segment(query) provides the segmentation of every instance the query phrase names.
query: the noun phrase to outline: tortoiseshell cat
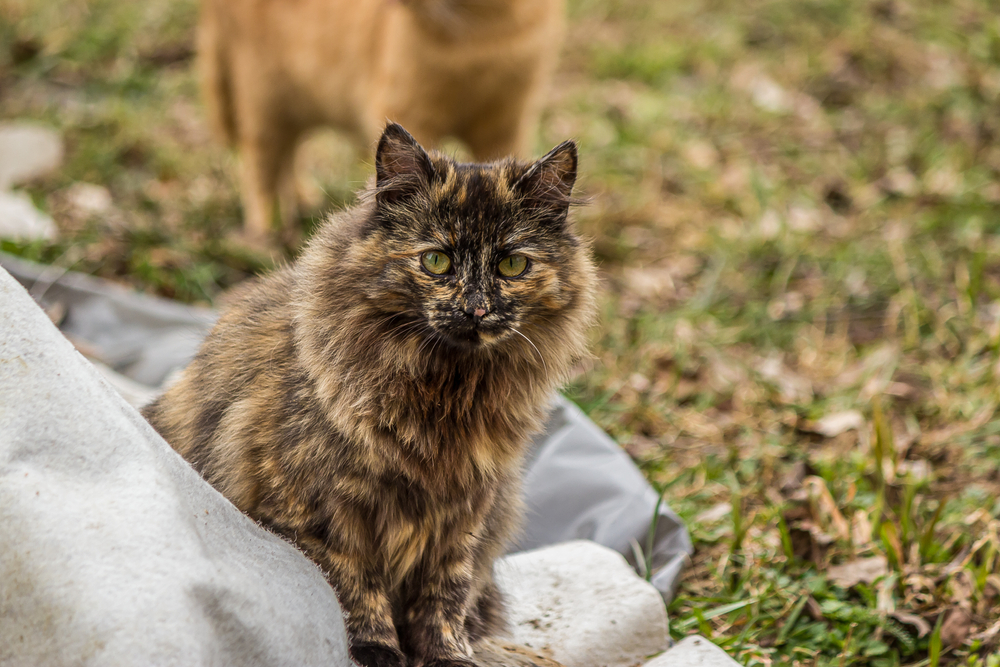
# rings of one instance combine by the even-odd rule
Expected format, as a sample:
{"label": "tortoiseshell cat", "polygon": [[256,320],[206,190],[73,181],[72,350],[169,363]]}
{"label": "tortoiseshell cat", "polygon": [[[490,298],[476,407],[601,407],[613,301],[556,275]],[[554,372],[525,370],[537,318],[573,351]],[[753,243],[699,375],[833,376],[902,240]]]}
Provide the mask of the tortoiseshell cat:
{"label": "tortoiseshell cat", "polygon": [[325,570],[346,611],[353,656],[363,666],[457,667],[471,664],[471,644],[503,626],[503,606],[492,580],[493,563],[516,527],[519,512],[522,457],[526,440],[540,429],[551,396],[585,348],[585,330],[592,318],[595,275],[588,249],[566,220],[577,167],[576,146],[567,141],[533,164],[509,159],[489,164],[459,164],[437,153],[427,154],[401,126],[389,124],[377,145],[375,186],[362,195],[362,204],[330,220],[315,236],[297,262],[255,283],[223,316],[180,381],[144,411],[153,426],[238,508],[296,543]]}

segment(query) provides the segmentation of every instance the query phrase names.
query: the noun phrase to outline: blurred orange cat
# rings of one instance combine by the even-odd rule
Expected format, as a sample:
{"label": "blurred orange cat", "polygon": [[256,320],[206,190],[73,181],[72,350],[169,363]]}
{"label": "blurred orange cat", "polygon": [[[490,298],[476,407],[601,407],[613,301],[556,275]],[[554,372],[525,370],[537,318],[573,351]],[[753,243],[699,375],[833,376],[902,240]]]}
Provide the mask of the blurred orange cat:
{"label": "blurred orange cat", "polygon": [[510,154],[529,156],[545,88],[556,62],[564,28],[564,0],[204,0],[197,39],[203,87],[211,118],[219,131],[241,153],[241,185],[247,235],[258,240],[265,239],[276,216],[285,227],[297,216],[294,157],[298,142],[309,128],[327,124],[348,132],[363,145],[376,141],[387,119],[404,124],[420,143],[433,145],[448,135],[465,142],[479,161]]}

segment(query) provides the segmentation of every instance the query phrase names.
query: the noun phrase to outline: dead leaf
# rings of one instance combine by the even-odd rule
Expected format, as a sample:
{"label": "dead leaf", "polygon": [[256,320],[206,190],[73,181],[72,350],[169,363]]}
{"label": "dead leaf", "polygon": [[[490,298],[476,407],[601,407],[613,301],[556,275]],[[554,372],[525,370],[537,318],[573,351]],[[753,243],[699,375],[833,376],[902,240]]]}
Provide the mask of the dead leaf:
{"label": "dead leaf", "polygon": [[814,423],[807,423],[803,430],[816,433],[828,438],[832,438],[850,430],[861,430],[865,424],[864,416],[857,410],[848,410],[827,415],[821,418]]}
{"label": "dead leaf", "polygon": [[892,574],[880,579],[876,585],[876,611],[883,616],[890,614],[896,610],[895,590],[898,579],[898,575]]}
{"label": "dead leaf", "polygon": [[782,222],[780,217],[776,211],[772,209],[767,209],[758,221],[757,228],[758,234],[764,239],[771,239],[775,238],[780,234],[782,227]]}
{"label": "dead leaf", "polygon": [[811,595],[807,600],[806,608],[807,612],[812,619],[812,620],[819,621],[825,618],[820,605]]}
{"label": "dead leaf", "polygon": [[670,297],[674,295],[676,290],[670,268],[656,267],[643,268],[627,267],[623,271],[623,276],[627,285],[634,293],[643,298]]}
{"label": "dead leaf", "polygon": [[796,461],[791,467],[781,478],[780,487],[781,491],[787,495],[801,488],[803,481],[807,475],[809,469],[804,461]]}
{"label": "dead leaf", "polygon": [[705,524],[716,522],[731,514],[733,509],[731,503],[727,502],[722,502],[706,510],[695,517],[695,522]]}
{"label": "dead leaf", "polygon": [[638,393],[643,393],[649,390],[651,383],[649,379],[640,373],[634,373],[628,377],[628,386]]}
{"label": "dead leaf", "polygon": [[813,517],[818,523],[824,526],[832,527],[837,538],[847,541],[850,537],[850,527],[837,506],[823,479],[817,476],[810,476],[804,480],[804,487],[808,490],[810,503],[817,515]]}
{"label": "dead leaf", "polygon": [[[949,580],[948,585],[950,589],[950,598],[954,605],[968,609],[971,605],[976,590],[976,586],[968,569],[962,569],[954,573]],[[969,560],[975,552],[973,548],[966,556],[963,560],[962,567],[964,568]]]}
{"label": "dead leaf", "polygon": [[987,597],[996,597],[1000,596],[1000,575],[996,574],[987,575],[985,584],[983,588],[983,594]]}
{"label": "dead leaf", "polygon": [[812,383],[806,378],[794,372],[785,366],[779,356],[773,356],[760,360],[756,366],[756,370],[763,378],[776,386],[781,394],[781,399],[788,403],[799,403],[811,400],[813,393]]}
{"label": "dead leaf", "polygon": [[932,446],[942,444],[954,438],[975,430],[983,426],[992,418],[996,411],[996,406],[992,405],[987,405],[972,417],[968,422],[964,423],[956,424],[925,434],[920,437],[920,443],[923,445],[928,445]]}
{"label": "dead leaf", "polygon": [[798,205],[793,205],[789,208],[787,221],[790,229],[800,232],[812,232],[819,228],[822,222],[818,210],[812,206]]}
{"label": "dead leaf", "polygon": [[749,187],[751,180],[750,176],[751,172],[747,166],[741,163],[726,165],[718,179],[718,183],[725,192],[732,195],[742,192]]}
{"label": "dead leaf", "polygon": [[916,388],[906,383],[891,381],[883,388],[883,393],[901,398],[908,398],[916,394],[917,392]]}
{"label": "dead leaf", "polygon": [[941,629],[941,633],[942,645],[950,647],[956,647],[964,644],[970,633],[973,623],[971,615],[969,611],[962,607],[955,607],[948,612]]}
{"label": "dead leaf", "polygon": [[999,620],[984,631],[973,636],[972,639],[983,641],[988,641],[1000,635],[1000,620]]}
{"label": "dead leaf", "polygon": [[931,478],[932,472],[931,464],[925,460],[901,461],[897,467],[897,476],[908,476],[915,481],[922,482]]}
{"label": "dead leaf", "polygon": [[896,167],[890,171],[881,179],[880,184],[885,191],[904,196],[912,196],[918,191],[918,182],[915,176],[909,170],[904,167]]}
{"label": "dead leaf", "polygon": [[697,168],[703,170],[707,170],[715,166],[719,160],[719,154],[715,147],[710,143],[704,140],[696,140],[687,143],[683,148],[682,153],[683,157],[692,165]]}
{"label": "dead leaf", "polygon": [[776,113],[784,113],[793,110],[794,96],[769,77],[763,74],[759,74],[748,82],[746,88],[755,106],[764,110]]}
{"label": "dead leaf", "polygon": [[64,191],[64,196],[71,213],[83,219],[105,214],[113,207],[112,197],[108,189],[102,186],[83,182],[76,182]]}
{"label": "dead leaf", "polygon": [[658,442],[648,437],[636,434],[623,444],[623,448],[633,459],[642,460],[648,457],[659,450],[660,446]]}
{"label": "dead leaf", "polygon": [[829,568],[827,572],[828,578],[835,584],[842,588],[847,589],[861,582],[869,584],[888,573],[888,566],[886,558],[882,556],[875,556],[871,557],[853,560]]}
{"label": "dead leaf", "polygon": [[721,393],[731,391],[738,385],[746,380],[746,373],[740,365],[730,358],[719,355],[714,355],[710,358],[707,376],[709,384],[714,391]]}
{"label": "dead leaf", "polygon": [[852,518],[851,527],[851,536],[852,542],[856,548],[863,548],[871,543],[873,528],[866,511],[862,510],[857,510]]}
{"label": "dead leaf", "polygon": [[931,625],[921,617],[917,615],[906,612],[898,611],[893,611],[890,615],[894,618],[902,623],[913,626],[917,629],[917,634],[918,638],[922,638],[931,632]]}
{"label": "dead leaf", "polygon": [[936,90],[946,90],[959,84],[961,80],[960,63],[941,46],[933,44],[928,47],[926,59],[927,70],[926,75],[926,81],[929,87]]}

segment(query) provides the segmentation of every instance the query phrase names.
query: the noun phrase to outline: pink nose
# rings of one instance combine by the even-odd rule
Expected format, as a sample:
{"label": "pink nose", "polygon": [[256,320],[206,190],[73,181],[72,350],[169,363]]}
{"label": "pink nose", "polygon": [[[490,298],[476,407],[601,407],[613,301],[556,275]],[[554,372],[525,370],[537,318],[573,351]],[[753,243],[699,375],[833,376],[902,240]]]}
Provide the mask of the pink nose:
{"label": "pink nose", "polygon": [[485,308],[480,308],[475,309],[473,314],[478,317],[480,317],[484,316],[487,312]]}

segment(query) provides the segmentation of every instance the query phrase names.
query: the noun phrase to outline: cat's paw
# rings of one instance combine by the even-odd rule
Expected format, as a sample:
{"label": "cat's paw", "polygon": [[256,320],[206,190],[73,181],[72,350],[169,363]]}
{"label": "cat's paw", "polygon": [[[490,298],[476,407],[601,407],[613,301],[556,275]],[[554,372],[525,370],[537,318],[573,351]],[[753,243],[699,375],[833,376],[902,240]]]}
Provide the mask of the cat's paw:
{"label": "cat's paw", "polygon": [[362,667],[406,667],[407,661],[405,657],[398,649],[384,644],[370,643],[360,643],[351,647],[351,653],[353,660]]}

